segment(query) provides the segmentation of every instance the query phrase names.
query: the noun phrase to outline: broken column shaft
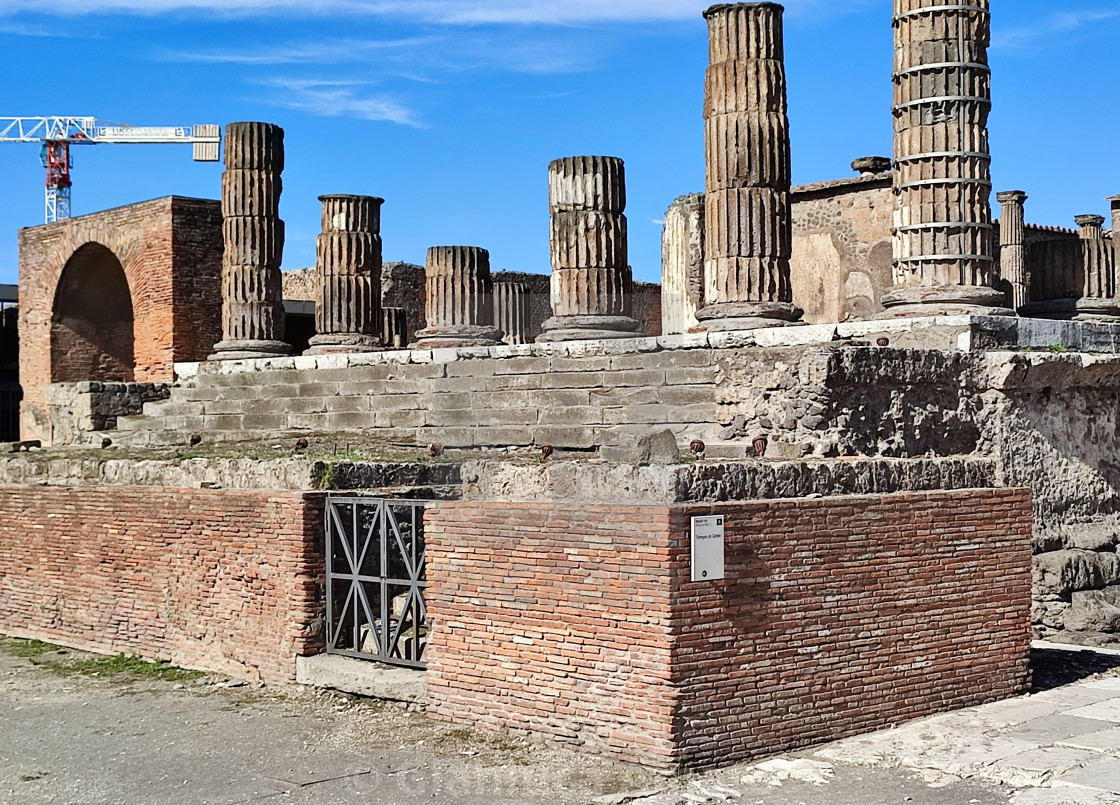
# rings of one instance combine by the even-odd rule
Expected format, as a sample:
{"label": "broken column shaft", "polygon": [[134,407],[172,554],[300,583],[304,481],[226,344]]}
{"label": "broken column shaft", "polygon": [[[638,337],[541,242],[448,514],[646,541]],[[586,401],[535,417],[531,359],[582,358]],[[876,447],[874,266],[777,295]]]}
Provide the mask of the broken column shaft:
{"label": "broken column shaft", "polygon": [[628,264],[625,176],[623,160],[613,157],[586,156],[557,159],[549,165],[549,187],[551,222],[550,240],[552,261],[551,290],[553,317],[545,321],[538,341],[561,341],[634,337],[638,324],[630,315],[633,287],[631,271]]}
{"label": "broken column shaft", "polygon": [[249,122],[229,124],[226,131],[225,169],[222,182],[222,203],[224,247],[222,277],[223,285],[223,340],[215,346],[214,360],[270,357],[289,354],[292,348],[284,342],[284,314],[280,268],[284,242],[284,223],[279,219],[278,208],[282,187],[281,175],[284,161],[283,130],[273,124]]}
{"label": "broken column shaft", "polygon": [[1008,191],[997,194],[997,199],[1001,205],[1000,230],[1000,273],[1003,280],[1010,286],[1011,306],[1016,312],[1030,301],[1030,278],[1026,267],[1025,250],[1025,213],[1024,204],[1028,197],[1023,191]]}
{"label": "broken column shaft", "polygon": [[327,195],[319,197],[322,204],[322,231],[317,240],[317,267],[316,334],[310,341],[309,354],[369,352],[380,348],[382,323],[381,296],[382,242],[380,235],[380,209],[384,199],[366,196],[342,195]]}
{"label": "broken column shaft", "polygon": [[494,281],[494,296],[495,324],[504,334],[503,341],[508,344],[522,344],[528,342],[531,323],[531,289],[528,282],[506,281]]}
{"label": "broken column shaft", "polygon": [[500,344],[501,334],[494,326],[493,288],[488,251],[482,248],[461,246],[430,247],[427,254],[426,273],[426,328],[416,333],[416,347],[426,348],[486,346]]}
{"label": "broken column shaft", "polygon": [[991,108],[990,75],[987,56],[990,37],[989,0],[969,0],[955,5],[939,0],[894,0],[895,62],[894,80],[895,158],[895,190],[897,198],[894,227],[895,288],[882,297],[889,316],[924,315],[943,313],[1010,313],[1004,293],[993,286],[996,282],[990,200],[991,187],[988,119]]}
{"label": "broken column shaft", "polygon": [[704,304],[704,222],[705,194],[692,194],[676,199],[666,212],[664,221],[662,239],[662,333],[666,335],[689,332],[699,324],[695,314]]}
{"label": "broken column shaft", "polygon": [[703,330],[734,330],[787,325],[800,319],[802,312],[793,305],[790,266],[792,247],[790,184],[791,166],[781,6],[772,2],[712,6],[705,13],[709,28],[710,64],[707,71],[704,112],[706,128],[706,218],[704,307],[695,314]]}

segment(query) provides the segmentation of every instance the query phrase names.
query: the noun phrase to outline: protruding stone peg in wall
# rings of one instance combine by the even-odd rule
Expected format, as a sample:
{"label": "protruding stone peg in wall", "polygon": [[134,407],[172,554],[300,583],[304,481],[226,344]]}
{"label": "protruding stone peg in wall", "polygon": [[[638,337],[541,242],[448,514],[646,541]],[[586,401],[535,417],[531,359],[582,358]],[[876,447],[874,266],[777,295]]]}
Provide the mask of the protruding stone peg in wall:
{"label": "protruding stone peg in wall", "polygon": [[348,195],[326,195],[319,197],[322,204],[322,231],[317,240],[317,266],[316,333],[306,354],[322,354],[367,352],[379,350],[382,344],[381,276],[382,262],[382,240],[380,234],[380,210],[384,200],[376,197]]}
{"label": "protruding stone peg in wall", "polygon": [[628,251],[624,162],[617,157],[583,156],[554,160],[549,167],[549,195],[551,219],[550,241],[552,264],[551,291],[553,317],[545,321],[538,341],[562,341],[634,337],[638,324],[630,315],[633,290],[632,274],[628,262]]}
{"label": "protruding stone peg in wall", "polygon": [[502,333],[494,326],[494,304],[489,252],[482,248],[467,246],[439,246],[428,249],[426,267],[426,327],[416,333],[416,347],[423,348],[489,346],[501,344]]}
{"label": "protruding stone peg in wall", "polygon": [[277,215],[282,188],[281,174],[284,164],[284,131],[278,126],[256,121],[229,124],[225,137],[225,169],[222,182],[222,198],[224,246],[222,276],[223,310],[223,340],[216,345],[211,360],[265,358],[290,354],[291,348],[284,340],[285,323],[280,269],[285,236],[283,223]]}

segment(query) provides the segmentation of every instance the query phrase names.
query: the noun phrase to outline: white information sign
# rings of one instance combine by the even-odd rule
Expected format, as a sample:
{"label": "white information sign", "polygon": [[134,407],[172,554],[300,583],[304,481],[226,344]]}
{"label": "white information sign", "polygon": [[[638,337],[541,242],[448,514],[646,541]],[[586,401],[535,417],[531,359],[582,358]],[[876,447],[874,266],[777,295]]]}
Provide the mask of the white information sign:
{"label": "white information sign", "polygon": [[724,515],[692,517],[691,552],[692,582],[721,580],[725,578],[724,557]]}

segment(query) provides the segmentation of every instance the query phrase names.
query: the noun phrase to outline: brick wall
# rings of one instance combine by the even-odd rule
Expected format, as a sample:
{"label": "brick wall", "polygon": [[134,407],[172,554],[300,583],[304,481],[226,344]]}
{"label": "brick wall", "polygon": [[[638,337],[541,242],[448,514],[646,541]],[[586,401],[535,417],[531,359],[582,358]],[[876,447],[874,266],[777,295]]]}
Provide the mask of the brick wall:
{"label": "brick wall", "polygon": [[[446,503],[428,512],[429,612],[433,621],[428,712],[443,720],[523,730],[665,769],[721,765],[883,727],[911,718],[1010,696],[1026,690],[1030,631],[1030,501],[1025,490],[969,490],[965,491],[734,504],[697,508],[576,506],[552,502],[532,504]],[[727,515],[727,581],[705,584],[689,582],[688,518],[697,513]]]}
{"label": "brick wall", "polygon": [[[221,218],[219,202],[168,197],[20,231],[20,376],[24,391],[21,426],[24,437],[51,441],[51,427],[46,405],[46,387],[54,381],[168,381],[173,379],[175,361],[202,360],[221,334]],[[106,276],[123,274],[130,300],[111,299],[123,311],[131,303],[131,322],[117,315],[113,324],[117,337],[104,344],[107,329],[99,317],[104,306],[90,293],[56,294],[68,265],[76,277],[84,273],[81,263],[88,257]],[[56,310],[56,300],[65,296],[74,304]]]}
{"label": "brick wall", "polygon": [[294,657],[319,651],[322,610],[322,495],[254,491],[0,486],[0,632],[96,651],[134,653],[190,667],[270,681],[294,680]]}

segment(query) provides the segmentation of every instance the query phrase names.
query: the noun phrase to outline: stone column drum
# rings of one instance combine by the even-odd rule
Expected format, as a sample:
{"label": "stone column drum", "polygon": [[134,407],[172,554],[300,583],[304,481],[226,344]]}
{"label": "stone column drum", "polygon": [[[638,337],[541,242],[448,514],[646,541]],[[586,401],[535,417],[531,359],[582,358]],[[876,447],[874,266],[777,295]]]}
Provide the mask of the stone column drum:
{"label": "stone column drum", "polygon": [[1014,310],[1018,311],[1030,302],[1030,278],[1027,268],[1025,256],[1025,202],[1029,197],[1022,191],[1016,190],[998,193],[997,199],[1001,205],[1000,230],[1000,273],[1003,280],[1010,286],[1011,305]]}
{"label": "stone column drum", "polygon": [[628,252],[624,162],[616,157],[587,156],[558,159],[549,165],[549,187],[551,222],[550,240],[553,271],[551,281],[553,317],[543,323],[544,332],[536,339],[543,342],[634,337],[639,324],[629,315],[633,289],[631,272],[628,265]]}
{"label": "stone column drum", "polygon": [[661,291],[662,335],[687,333],[698,326],[696,312],[703,307],[704,291],[704,226],[705,194],[691,194],[676,199],[666,212],[662,236],[662,286]]}
{"label": "stone column drum", "polygon": [[427,252],[426,273],[426,327],[416,333],[416,346],[422,348],[489,346],[501,343],[501,332],[494,327],[493,285],[488,251],[479,247],[456,246],[431,247]]}
{"label": "stone column drum", "polygon": [[246,122],[230,124],[226,130],[225,170],[222,180],[222,203],[224,248],[222,277],[223,285],[223,340],[216,345],[211,360],[261,358],[290,354],[291,348],[284,340],[284,314],[280,268],[284,242],[284,223],[279,219],[278,208],[282,187],[281,175],[284,165],[283,128],[267,123]]}
{"label": "stone column drum", "polygon": [[1004,292],[997,289],[990,201],[991,188],[988,119],[991,108],[988,50],[990,39],[989,0],[964,0],[956,4],[941,0],[894,0],[895,61],[894,78],[895,159],[894,288],[882,297],[888,316],[983,313],[1010,315]]}
{"label": "stone column drum", "polygon": [[380,234],[380,212],[384,199],[366,196],[344,195],[324,195],[319,199],[322,204],[322,231],[317,240],[317,268],[316,333],[306,354],[352,353],[375,351],[381,347],[382,314],[381,303],[382,240]]}
{"label": "stone column drum", "polygon": [[529,283],[516,281],[495,281],[494,286],[495,325],[502,331],[504,344],[522,344],[528,342],[531,323],[531,289]]}
{"label": "stone column drum", "polygon": [[705,13],[709,31],[709,54],[704,103],[706,160],[705,306],[695,314],[701,329],[712,331],[749,329],[787,325],[799,320],[803,312],[793,305],[790,266],[792,247],[790,184],[791,165],[783,39],[782,6],[771,2],[712,6]]}

